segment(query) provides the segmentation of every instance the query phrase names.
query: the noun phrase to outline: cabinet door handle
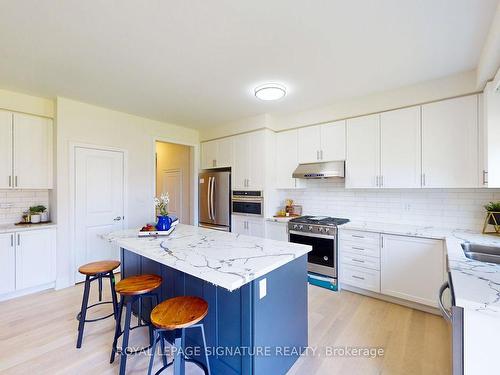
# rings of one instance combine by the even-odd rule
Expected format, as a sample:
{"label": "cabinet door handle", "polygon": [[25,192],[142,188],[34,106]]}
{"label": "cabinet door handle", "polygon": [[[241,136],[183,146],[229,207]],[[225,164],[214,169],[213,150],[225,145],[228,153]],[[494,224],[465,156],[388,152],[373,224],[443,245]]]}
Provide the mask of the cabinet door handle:
{"label": "cabinet door handle", "polygon": [[216,167],[216,161],[214,158],[213,163],[213,167]]}
{"label": "cabinet door handle", "polygon": [[356,247],[352,246],[352,249],[364,251],[365,249],[364,248]]}
{"label": "cabinet door handle", "polygon": [[9,176],[9,187],[12,187],[12,176]]}
{"label": "cabinet door handle", "polygon": [[15,176],[15,187],[18,187],[18,176]]}
{"label": "cabinet door handle", "polygon": [[483,185],[487,185],[488,183],[488,178],[487,180],[488,172],[489,171],[483,170]]}
{"label": "cabinet door handle", "polygon": [[354,275],[352,275],[352,279],[353,278],[361,280],[365,280],[365,278],[363,277],[358,276]]}
{"label": "cabinet door handle", "polygon": [[317,150],[317,160],[319,160],[319,150]]}
{"label": "cabinet door handle", "polygon": [[354,235],[353,233],[352,237],[359,238],[366,238],[364,236],[358,235]]}
{"label": "cabinet door handle", "polygon": [[376,187],[379,187],[379,176],[376,176],[375,183]]}
{"label": "cabinet door handle", "polygon": [[426,187],[424,186],[426,186],[426,176],[424,172],[422,175],[422,186]]}
{"label": "cabinet door handle", "polygon": [[17,237],[17,245],[20,246],[20,235],[18,232]]}
{"label": "cabinet door handle", "polygon": [[383,175],[381,175],[380,178],[380,187],[383,187]]}
{"label": "cabinet door handle", "polygon": [[320,160],[323,160],[323,150],[320,150]]}
{"label": "cabinet door handle", "polygon": [[14,247],[14,234],[11,234],[11,247]]}
{"label": "cabinet door handle", "polygon": [[365,261],[364,260],[360,260],[355,258],[351,258],[352,260],[352,261],[361,263],[365,263]]}

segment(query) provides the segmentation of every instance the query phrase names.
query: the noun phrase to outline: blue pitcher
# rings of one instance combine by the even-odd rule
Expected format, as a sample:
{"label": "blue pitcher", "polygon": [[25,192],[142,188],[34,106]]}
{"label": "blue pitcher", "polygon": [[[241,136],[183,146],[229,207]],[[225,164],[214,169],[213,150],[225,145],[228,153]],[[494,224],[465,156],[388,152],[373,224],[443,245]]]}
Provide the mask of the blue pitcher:
{"label": "blue pitcher", "polygon": [[158,220],[157,224],[156,225],[156,229],[159,231],[167,231],[171,228],[172,220],[169,216],[157,216]]}

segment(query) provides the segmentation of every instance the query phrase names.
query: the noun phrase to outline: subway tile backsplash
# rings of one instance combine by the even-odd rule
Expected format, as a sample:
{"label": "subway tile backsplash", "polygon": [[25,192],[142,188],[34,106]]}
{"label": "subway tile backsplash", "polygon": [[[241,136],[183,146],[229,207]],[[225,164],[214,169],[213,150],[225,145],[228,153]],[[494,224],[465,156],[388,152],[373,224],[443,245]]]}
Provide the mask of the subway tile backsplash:
{"label": "subway tile backsplash", "polygon": [[293,199],[295,203],[303,206],[303,215],[324,215],[348,218],[352,220],[383,222],[422,225],[430,225],[442,227],[481,230],[486,216],[483,205],[492,200],[500,201],[500,189],[345,189],[343,182],[336,182],[332,180],[306,180],[306,189],[279,190],[281,203],[287,198]]}
{"label": "subway tile backsplash", "polygon": [[0,224],[12,224],[21,221],[23,212],[27,210],[30,206],[39,205],[43,205],[47,207],[50,215],[49,198],[49,190],[4,190],[0,189]]}

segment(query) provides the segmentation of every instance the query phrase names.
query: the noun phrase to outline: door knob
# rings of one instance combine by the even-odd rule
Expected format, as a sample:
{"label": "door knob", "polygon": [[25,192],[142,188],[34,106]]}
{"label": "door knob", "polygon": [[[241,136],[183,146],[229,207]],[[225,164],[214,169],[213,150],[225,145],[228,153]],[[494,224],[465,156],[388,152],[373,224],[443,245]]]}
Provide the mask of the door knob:
{"label": "door knob", "polygon": [[121,216],[118,216],[112,220],[116,221],[120,221],[121,220]]}

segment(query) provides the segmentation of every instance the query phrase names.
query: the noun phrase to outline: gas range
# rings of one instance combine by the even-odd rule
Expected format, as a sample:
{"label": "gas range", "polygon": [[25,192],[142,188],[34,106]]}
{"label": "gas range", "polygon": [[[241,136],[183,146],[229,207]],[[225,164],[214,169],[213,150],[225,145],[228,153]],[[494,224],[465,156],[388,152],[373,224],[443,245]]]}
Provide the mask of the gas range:
{"label": "gas range", "polygon": [[302,216],[297,218],[291,219],[288,224],[288,229],[293,231],[300,232],[323,235],[328,235],[332,236],[336,235],[337,231],[337,226],[347,223],[350,219],[327,217],[329,216]]}
{"label": "gas range", "polygon": [[337,227],[348,222],[348,219],[323,216],[303,216],[289,220],[288,229],[289,242],[311,245],[312,249],[308,254],[308,262],[309,282],[333,290],[338,290],[338,250]]}

